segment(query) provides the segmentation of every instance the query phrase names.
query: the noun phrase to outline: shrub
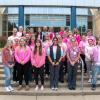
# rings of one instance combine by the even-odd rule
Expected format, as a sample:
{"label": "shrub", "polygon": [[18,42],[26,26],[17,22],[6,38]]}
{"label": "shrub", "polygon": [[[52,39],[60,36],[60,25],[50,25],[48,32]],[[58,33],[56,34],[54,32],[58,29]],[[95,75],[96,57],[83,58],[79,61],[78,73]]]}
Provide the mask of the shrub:
{"label": "shrub", "polygon": [[3,36],[1,36],[0,39],[0,48],[3,48],[5,46],[7,39],[7,37]]}

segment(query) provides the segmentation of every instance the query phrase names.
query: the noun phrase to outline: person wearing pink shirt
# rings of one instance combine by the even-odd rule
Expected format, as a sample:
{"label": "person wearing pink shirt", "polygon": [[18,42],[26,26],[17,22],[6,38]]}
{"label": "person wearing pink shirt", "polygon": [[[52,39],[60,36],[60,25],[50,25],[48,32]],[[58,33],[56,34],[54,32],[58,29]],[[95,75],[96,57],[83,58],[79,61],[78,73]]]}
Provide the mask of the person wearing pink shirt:
{"label": "person wearing pink shirt", "polygon": [[85,60],[87,69],[87,73],[89,78],[88,82],[91,83],[92,79],[92,74],[91,76],[92,72],[91,74],[93,66],[92,57],[91,57],[93,53],[94,44],[93,39],[88,39],[89,46],[88,44],[85,48]]}
{"label": "person wearing pink shirt", "polygon": [[31,62],[34,69],[34,74],[36,85],[35,91],[36,89],[36,92],[39,88],[38,83],[39,78],[38,78],[40,74],[41,84],[41,90],[44,90],[44,66],[45,62],[46,54],[45,50],[42,45],[41,40],[37,39],[35,43],[34,49],[32,50],[31,55]]}
{"label": "person wearing pink shirt", "polygon": [[15,50],[15,58],[18,64],[18,77],[19,83],[18,90],[21,90],[22,89],[22,85],[23,77],[24,75],[24,81],[25,79],[26,86],[25,90],[29,90],[29,70],[30,68],[29,64],[31,53],[31,52],[30,48],[26,45],[26,41],[25,38],[21,38],[19,41],[19,45]]}
{"label": "person wearing pink shirt", "polygon": [[84,33],[82,36],[81,42],[80,40],[79,46],[81,53],[80,55],[84,63],[84,74],[85,72],[86,74],[87,70],[85,59],[85,48],[88,44],[88,41],[86,41],[86,35]]}
{"label": "person wearing pink shirt", "polygon": [[73,35],[77,41],[78,43],[79,44],[81,40],[81,37],[77,28],[74,28],[73,31]]}
{"label": "person wearing pink shirt", "polygon": [[61,29],[60,30],[59,34],[62,36],[63,36],[65,29],[63,26],[59,28]]}
{"label": "person wearing pink shirt", "polygon": [[23,32],[24,28],[23,30],[23,26],[19,26],[18,32],[17,32],[16,36],[18,37],[22,37],[24,35]]}

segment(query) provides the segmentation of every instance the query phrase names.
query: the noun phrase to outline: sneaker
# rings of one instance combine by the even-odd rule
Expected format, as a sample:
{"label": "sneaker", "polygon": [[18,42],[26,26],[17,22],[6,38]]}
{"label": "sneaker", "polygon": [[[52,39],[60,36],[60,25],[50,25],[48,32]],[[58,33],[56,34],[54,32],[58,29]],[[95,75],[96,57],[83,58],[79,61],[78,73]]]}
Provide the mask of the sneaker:
{"label": "sneaker", "polygon": [[53,87],[50,88],[53,90],[55,90],[55,88]]}
{"label": "sneaker", "polygon": [[25,90],[28,91],[29,90],[29,86],[27,85],[26,84]]}
{"label": "sneaker", "polygon": [[96,90],[96,85],[93,84],[91,90],[94,90],[92,91]]}
{"label": "sneaker", "polygon": [[38,84],[35,89],[37,91],[39,89]]}
{"label": "sneaker", "polygon": [[44,86],[42,84],[41,89],[42,92],[44,90]]}
{"label": "sneaker", "polygon": [[10,90],[9,87],[5,87],[5,90],[8,92],[12,91]]}
{"label": "sneaker", "polygon": [[56,91],[59,89],[56,87],[55,90]]}
{"label": "sneaker", "polygon": [[91,83],[91,78],[89,78],[88,83]]}
{"label": "sneaker", "polygon": [[10,86],[7,87],[12,91],[14,91],[14,89]]}
{"label": "sneaker", "polygon": [[21,90],[22,89],[22,85],[19,85],[17,89],[17,90]]}

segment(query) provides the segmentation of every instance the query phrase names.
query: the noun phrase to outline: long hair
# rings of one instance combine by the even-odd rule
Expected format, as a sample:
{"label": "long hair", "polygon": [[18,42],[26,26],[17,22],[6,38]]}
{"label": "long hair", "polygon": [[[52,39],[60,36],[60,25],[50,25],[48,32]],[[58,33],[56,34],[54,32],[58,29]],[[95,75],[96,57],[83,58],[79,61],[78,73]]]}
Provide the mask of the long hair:
{"label": "long hair", "polygon": [[39,55],[42,55],[42,44],[41,40],[37,39],[35,42],[35,47],[33,53],[36,54],[37,52],[37,47],[36,43],[39,42],[40,43],[39,50]]}

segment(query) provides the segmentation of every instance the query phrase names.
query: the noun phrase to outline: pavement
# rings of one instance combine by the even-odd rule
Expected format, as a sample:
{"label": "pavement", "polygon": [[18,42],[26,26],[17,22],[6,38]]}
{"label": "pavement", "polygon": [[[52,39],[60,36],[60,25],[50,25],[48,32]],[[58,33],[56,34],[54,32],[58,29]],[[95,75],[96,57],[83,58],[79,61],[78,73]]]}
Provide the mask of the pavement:
{"label": "pavement", "polygon": [[89,95],[81,96],[83,95],[73,96],[36,96],[38,97],[34,96],[22,96],[8,95],[0,95],[0,100],[100,100],[99,97],[100,99],[100,95]]}

